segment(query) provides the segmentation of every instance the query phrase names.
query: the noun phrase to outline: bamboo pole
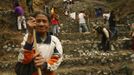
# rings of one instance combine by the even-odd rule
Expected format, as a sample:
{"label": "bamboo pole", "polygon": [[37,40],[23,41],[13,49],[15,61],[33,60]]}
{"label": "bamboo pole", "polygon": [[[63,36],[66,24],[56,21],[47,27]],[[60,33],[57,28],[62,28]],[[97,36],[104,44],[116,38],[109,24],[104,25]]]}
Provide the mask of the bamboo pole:
{"label": "bamboo pole", "polygon": [[[34,37],[33,35],[34,39],[34,44],[35,52],[38,53],[37,46],[36,33],[35,29],[34,28],[33,33]],[[38,75],[42,75],[41,70],[42,69],[38,67],[37,70],[38,71]]]}

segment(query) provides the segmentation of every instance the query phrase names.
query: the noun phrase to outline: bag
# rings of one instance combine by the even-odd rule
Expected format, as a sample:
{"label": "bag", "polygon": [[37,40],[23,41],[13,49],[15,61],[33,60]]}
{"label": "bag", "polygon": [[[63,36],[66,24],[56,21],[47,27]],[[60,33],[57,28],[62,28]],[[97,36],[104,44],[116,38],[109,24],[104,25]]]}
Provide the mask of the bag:
{"label": "bag", "polygon": [[15,66],[15,69],[16,75],[32,75],[32,73],[36,71],[36,69],[33,62],[32,62],[28,64],[24,64],[20,62],[17,62]]}

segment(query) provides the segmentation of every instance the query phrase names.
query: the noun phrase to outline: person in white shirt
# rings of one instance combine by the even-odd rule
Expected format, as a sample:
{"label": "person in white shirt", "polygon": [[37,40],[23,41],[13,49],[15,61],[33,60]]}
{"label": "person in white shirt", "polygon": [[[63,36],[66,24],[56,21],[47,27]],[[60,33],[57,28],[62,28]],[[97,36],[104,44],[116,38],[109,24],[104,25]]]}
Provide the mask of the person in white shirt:
{"label": "person in white shirt", "polygon": [[89,30],[88,31],[88,26],[87,26],[85,18],[86,16],[84,12],[85,11],[80,11],[79,15],[78,13],[79,26],[79,32],[88,32]]}
{"label": "person in white shirt", "polygon": [[108,26],[108,22],[110,15],[110,13],[105,13],[103,14],[104,24],[106,24],[106,26]]}

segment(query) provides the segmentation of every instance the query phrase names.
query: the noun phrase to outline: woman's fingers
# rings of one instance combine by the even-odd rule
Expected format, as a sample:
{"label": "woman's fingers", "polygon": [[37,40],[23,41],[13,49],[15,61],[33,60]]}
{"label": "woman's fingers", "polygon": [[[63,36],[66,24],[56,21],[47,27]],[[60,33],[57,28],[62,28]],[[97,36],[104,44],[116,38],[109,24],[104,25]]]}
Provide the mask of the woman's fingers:
{"label": "woman's fingers", "polygon": [[35,53],[33,57],[34,58],[40,55],[39,51],[38,53]]}
{"label": "woman's fingers", "polygon": [[33,17],[29,17],[27,22],[28,26],[28,27],[33,28],[36,26],[36,19]]}
{"label": "woman's fingers", "polygon": [[36,66],[42,66],[44,64],[45,60],[40,54],[37,54],[34,60]]}

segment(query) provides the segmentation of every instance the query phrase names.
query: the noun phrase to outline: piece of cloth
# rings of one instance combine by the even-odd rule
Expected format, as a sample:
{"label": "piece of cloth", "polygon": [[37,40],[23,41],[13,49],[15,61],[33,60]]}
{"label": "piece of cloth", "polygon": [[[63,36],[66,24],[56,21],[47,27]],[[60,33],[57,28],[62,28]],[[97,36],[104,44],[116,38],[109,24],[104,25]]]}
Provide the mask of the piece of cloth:
{"label": "piece of cloth", "polygon": [[84,19],[85,15],[84,13],[80,13],[78,16],[79,20],[79,23],[86,23],[85,18]]}
{"label": "piece of cloth", "polygon": [[59,23],[59,21],[58,20],[53,18],[51,21],[51,24],[54,25],[58,25]]}
{"label": "piece of cloth", "polygon": [[55,34],[60,32],[59,27],[59,25],[52,25],[52,30],[53,34]]}
{"label": "piece of cloth", "polygon": [[57,19],[53,18],[51,21],[51,30],[54,35],[55,35],[60,32],[59,27],[59,21]]}
{"label": "piece of cloth", "polygon": [[109,21],[110,13],[104,13],[103,16],[104,19],[105,17],[107,21],[108,19]]}
{"label": "piece of cloth", "polygon": [[20,16],[24,15],[24,11],[22,7],[21,6],[17,6],[16,8],[15,6],[15,13],[19,16]]}
{"label": "piece of cloth", "polygon": [[105,28],[103,28],[103,31],[106,37],[106,38],[110,38],[109,31]]}
{"label": "piece of cloth", "polygon": [[76,12],[72,12],[74,13],[70,13],[70,17],[75,20],[76,18]]}
{"label": "piece of cloth", "polygon": [[114,19],[116,19],[114,14],[112,13],[111,13],[108,21],[109,23],[109,28],[112,33],[112,38],[117,36],[115,36],[117,33],[116,24],[116,20]]}
{"label": "piece of cloth", "polygon": [[22,24],[25,30],[26,29],[27,29],[25,18],[25,16],[18,16],[17,18],[17,22],[18,30],[22,30]]}
{"label": "piece of cloth", "polygon": [[109,27],[116,27],[116,23],[115,19],[116,19],[114,14],[110,14],[109,21]]}
{"label": "piece of cloth", "polygon": [[89,31],[87,25],[84,23],[79,23],[79,32],[88,32]]}

